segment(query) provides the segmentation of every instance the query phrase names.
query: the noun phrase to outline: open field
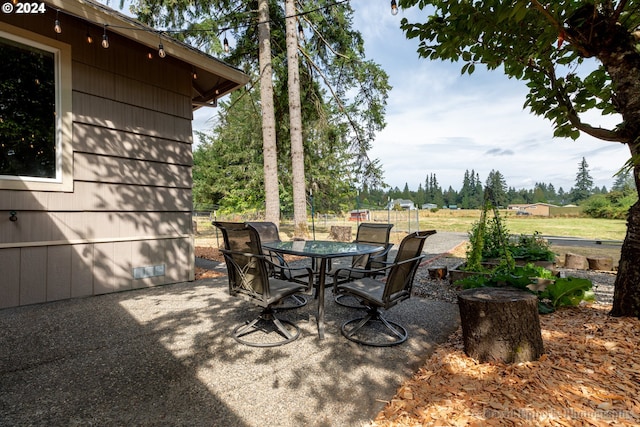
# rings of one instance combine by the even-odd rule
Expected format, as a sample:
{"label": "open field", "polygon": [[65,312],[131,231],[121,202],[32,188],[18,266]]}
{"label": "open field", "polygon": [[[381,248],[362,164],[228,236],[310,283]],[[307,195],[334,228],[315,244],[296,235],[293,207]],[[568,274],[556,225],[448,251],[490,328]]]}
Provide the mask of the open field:
{"label": "open field", "polygon": [[[542,235],[578,237],[596,240],[623,240],[626,232],[626,221],[620,220],[597,219],[582,217],[551,217],[515,216],[513,212],[501,211],[507,228],[511,234],[531,234],[537,231]],[[473,224],[480,218],[480,210],[440,210],[434,213],[426,211],[371,211],[371,222],[389,222],[394,224],[393,234],[400,235],[410,231],[429,229],[452,232],[468,232]],[[315,220],[315,231],[317,239],[326,238],[331,226],[352,226],[354,237],[358,223],[344,217],[320,217]],[[209,217],[197,217],[197,236],[204,237],[214,231]],[[292,223],[282,220],[281,225],[282,239],[293,237]],[[243,221],[248,220],[240,217],[223,218],[219,220]],[[311,235],[312,223],[309,219],[309,226]]]}
{"label": "open field", "polygon": [[[502,211],[506,225],[511,234],[531,234],[537,231],[543,235],[573,237],[604,241],[608,240],[623,241],[626,230],[626,223],[622,220],[612,220],[577,217],[557,217],[551,218],[514,216],[511,212]],[[419,211],[404,212],[372,211],[371,222],[394,222],[391,237],[392,242],[399,243],[408,231],[435,229],[441,232],[468,232],[473,224],[480,218],[480,210],[442,210],[435,213],[427,211]],[[565,253],[570,252],[590,256],[611,256],[616,267],[620,256],[620,245],[606,245],[583,247],[552,245],[552,249],[563,262]],[[195,245],[201,247],[219,247],[222,243],[222,236],[217,234],[208,217],[196,217],[197,229],[195,237]],[[315,219],[315,239],[328,239],[330,226],[352,226],[352,236],[355,238],[358,222],[350,221],[345,217]],[[284,241],[293,238],[293,226],[291,222],[282,221],[280,229],[281,237]],[[240,221],[256,219],[254,218],[243,218],[239,217],[219,217],[220,220]],[[464,248],[460,248],[456,256],[464,257]],[[309,219],[310,238],[314,238],[311,228],[312,224]]]}

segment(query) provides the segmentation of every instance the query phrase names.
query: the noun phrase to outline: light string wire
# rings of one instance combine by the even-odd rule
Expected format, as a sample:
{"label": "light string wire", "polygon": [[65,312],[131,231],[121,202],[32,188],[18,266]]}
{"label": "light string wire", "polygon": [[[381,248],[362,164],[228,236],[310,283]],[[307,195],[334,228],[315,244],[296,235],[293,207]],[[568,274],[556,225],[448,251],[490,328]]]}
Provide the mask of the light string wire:
{"label": "light string wire", "polygon": [[[140,26],[138,28],[129,26],[108,24],[89,21],[85,18],[81,17],[77,17],[98,26],[102,26],[105,30],[108,28],[132,31],[140,31],[158,34],[160,38],[162,35],[177,34],[185,34],[203,32],[209,32],[214,33],[218,36],[226,31],[249,27],[269,23],[276,23],[271,19],[265,21],[242,23],[234,26],[230,26],[214,29],[215,28],[171,29],[159,29],[147,28],[141,27],[146,25],[134,19],[133,22]],[[322,10],[328,9],[348,2],[351,0],[340,0],[324,6],[320,6],[310,10],[304,11],[288,16],[283,17],[287,19],[304,16]],[[63,11],[66,15],[75,16]]]}

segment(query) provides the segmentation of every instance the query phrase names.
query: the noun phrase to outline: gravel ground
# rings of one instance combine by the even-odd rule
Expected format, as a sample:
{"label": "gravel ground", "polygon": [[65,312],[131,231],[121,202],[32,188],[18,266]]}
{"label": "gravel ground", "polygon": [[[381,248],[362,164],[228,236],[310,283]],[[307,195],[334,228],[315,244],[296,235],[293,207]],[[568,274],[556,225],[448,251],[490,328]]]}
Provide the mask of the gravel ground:
{"label": "gravel ground", "polygon": [[[428,267],[438,265],[446,266],[449,270],[458,266],[464,262],[464,258],[450,257],[443,256],[434,258],[425,262],[417,271],[414,286],[414,294],[415,296],[444,301],[452,303],[457,303],[457,296],[460,289],[454,285],[450,284],[448,278],[441,280],[435,280],[430,278],[428,272]],[[566,277],[573,277],[586,278],[591,280],[593,284],[593,289],[596,295],[596,303],[603,304],[611,304],[613,300],[614,283],[616,278],[616,272],[606,272],[598,271],[565,269],[561,268],[557,270]]]}

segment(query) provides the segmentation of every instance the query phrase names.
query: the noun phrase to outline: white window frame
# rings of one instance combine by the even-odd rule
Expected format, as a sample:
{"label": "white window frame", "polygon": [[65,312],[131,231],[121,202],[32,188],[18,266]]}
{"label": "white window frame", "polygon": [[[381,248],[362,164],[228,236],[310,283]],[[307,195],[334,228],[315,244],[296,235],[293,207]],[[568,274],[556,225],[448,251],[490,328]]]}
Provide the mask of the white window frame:
{"label": "white window frame", "polygon": [[55,141],[56,149],[56,177],[52,178],[0,175],[0,190],[54,191],[73,192],[73,186],[72,111],[72,68],[71,45],[13,26],[0,22],[0,37],[11,40],[49,52],[54,53],[54,63],[56,92],[55,97],[56,121]]}

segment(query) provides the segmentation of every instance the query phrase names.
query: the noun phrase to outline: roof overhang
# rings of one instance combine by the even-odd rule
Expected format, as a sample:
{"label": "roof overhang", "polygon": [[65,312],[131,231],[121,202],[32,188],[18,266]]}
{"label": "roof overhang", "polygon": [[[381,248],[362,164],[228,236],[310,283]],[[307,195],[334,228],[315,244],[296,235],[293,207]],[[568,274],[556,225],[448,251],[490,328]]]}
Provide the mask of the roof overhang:
{"label": "roof overhang", "polygon": [[93,0],[44,0],[46,4],[52,8],[84,20],[100,25],[107,25],[108,31],[118,34],[152,49],[157,49],[159,37],[161,37],[164,49],[167,54],[192,66],[198,78],[193,80],[192,104],[194,109],[204,106],[217,106],[217,99],[245,85],[250,80],[245,73],[207,54],[186,44],[169,37],[162,36],[162,32],[154,29],[136,20]]}

